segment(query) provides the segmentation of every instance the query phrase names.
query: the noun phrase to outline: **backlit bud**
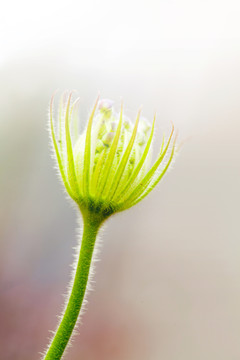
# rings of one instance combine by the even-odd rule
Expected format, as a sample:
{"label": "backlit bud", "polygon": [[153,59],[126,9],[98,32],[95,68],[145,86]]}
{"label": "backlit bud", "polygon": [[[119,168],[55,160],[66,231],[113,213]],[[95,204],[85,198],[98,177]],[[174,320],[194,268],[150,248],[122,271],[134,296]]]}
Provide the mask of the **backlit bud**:
{"label": "backlit bud", "polygon": [[111,144],[114,137],[114,133],[113,132],[109,132],[104,135],[102,140],[104,144],[109,146]]}
{"label": "backlit bud", "polygon": [[124,210],[136,204],[148,194],[159,182],[169,167],[174,155],[176,138],[173,138],[173,126],[167,142],[162,141],[160,153],[155,162],[150,167],[151,157],[151,151],[154,128],[155,117],[152,125],[145,119],[140,117],[139,111],[134,125],[128,118],[124,116],[122,107],[120,114],[115,113],[112,100],[97,100],[88,121],[86,129],[81,135],[75,134],[77,140],[73,142],[70,128],[77,101],[72,103],[72,94],[69,94],[67,102],[61,103],[62,113],[64,113],[64,127],[61,116],[58,121],[59,135],[56,137],[53,121],[53,98],[50,107],[50,122],[52,138],[61,175],[68,193],[78,204],[82,212],[90,211],[105,218],[115,212]]}

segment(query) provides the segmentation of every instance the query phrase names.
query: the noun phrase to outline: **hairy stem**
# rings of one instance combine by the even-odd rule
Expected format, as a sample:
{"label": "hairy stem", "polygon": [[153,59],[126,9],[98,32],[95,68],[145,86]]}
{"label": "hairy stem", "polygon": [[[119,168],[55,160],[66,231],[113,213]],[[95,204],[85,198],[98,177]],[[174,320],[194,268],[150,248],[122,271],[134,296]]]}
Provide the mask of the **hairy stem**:
{"label": "hairy stem", "polygon": [[84,217],[84,226],[81,246],[79,258],[74,279],[72,288],[68,302],[61,321],[53,339],[43,360],[60,360],[69,341],[78,318],[82,305],[87,285],[92,258],[96,237],[101,223],[102,222],[89,214]]}

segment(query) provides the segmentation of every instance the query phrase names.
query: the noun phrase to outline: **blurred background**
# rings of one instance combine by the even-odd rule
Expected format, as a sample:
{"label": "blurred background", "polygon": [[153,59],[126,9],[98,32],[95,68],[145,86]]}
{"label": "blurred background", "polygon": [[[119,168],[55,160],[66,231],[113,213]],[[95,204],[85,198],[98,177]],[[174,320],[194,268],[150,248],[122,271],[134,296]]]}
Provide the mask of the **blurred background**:
{"label": "blurred background", "polygon": [[114,99],[117,110],[123,97],[127,116],[134,117],[140,105],[143,105],[143,115],[151,121],[157,110],[157,134],[155,138],[155,151],[159,145],[158,139],[164,129],[169,130],[172,120],[179,130],[181,139],[191,138],[184,146],[173,167],[155,191],[136,207],[114,217],[108,222],[102,235],[100,260],[96,267],[94,290],[88,297],[88,308],[82,319],[82,324],[65,359],[78,360],[177,360],[238,360],[240,356],[240,235],[239,225],[240,179],[240,42],[240,1],[228,0],[192,1],[188,0],[132,1],[44,1],[38,2],[13,0],[2,4],[0,19],[0,204],[0,360],[37,360],[45,349],[51,330],[55,329],[70,277],[73,248],[77,241],[78,215],[64,194],[50,155],[47,117],[49,100],[55,90],[76,89],[81,99],[80,114],[83,124],[98,93],[104,98]]}

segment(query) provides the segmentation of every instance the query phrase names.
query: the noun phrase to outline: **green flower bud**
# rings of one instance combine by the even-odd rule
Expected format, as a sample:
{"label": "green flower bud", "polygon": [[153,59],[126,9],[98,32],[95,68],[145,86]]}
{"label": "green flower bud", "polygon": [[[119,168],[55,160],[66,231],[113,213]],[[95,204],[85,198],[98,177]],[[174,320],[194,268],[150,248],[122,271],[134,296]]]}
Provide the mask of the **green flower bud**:
{"label": "green flower bud", "polygon": [[104,144],[102,140],[98,139],[97,138],[96,147],[96,151],[95,158],[97,154],[98,155],[97,153],[101,152],[104,148]]}
{"label": "green flower bud", "polygon": [[103,137],[102,142],[103,140],[104,145],[109,146],[110,146],[112,142],[114,137],[114,133],[113,132],[110,132],[106,133]]}
{"label": "green flower bud", "polygon": [[[50,124],[51,134],[60,171],[64,184],[68,193],[78,205],[83,213],[87,211],[97,214],[104,219],[113,213],[129,208],[139,202],[156,186],[168,169],[174,156],[176,148],[176,135],[173,139],[174,126],[166,143],[162,140],[160,154],[151,167],[151,151],[155,120],[151,126],[146,119],[140,117],[139,111],[134,125],[123,113],[123,107],[119,115],[114,111],[113,102],[109,100],[97,100],[88,121],[86,128],[83,133],[79,135],[76,129],[78,99],[72,103],[72,96],[70,92],[67,101],[61,100],[58,121],[58,136],[54,128],[53,117],[53,97],[50,106]],[[71,129],[72,125],[75,129],[74,137]]]}

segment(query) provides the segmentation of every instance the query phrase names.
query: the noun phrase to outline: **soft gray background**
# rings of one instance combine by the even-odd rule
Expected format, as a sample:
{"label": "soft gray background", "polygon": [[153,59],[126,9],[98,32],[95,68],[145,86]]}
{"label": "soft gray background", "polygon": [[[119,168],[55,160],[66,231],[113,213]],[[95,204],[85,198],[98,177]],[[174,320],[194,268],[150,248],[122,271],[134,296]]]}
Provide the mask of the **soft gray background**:
{"label": "soft gray background", "polygon": [[116,2],[104,0],[83,2],[43,1],[39,4],[29,1],[4,3],[0,24],[0,165],[1,228],[0,250],[0,358],[6,360],[37,360],[45,347],[49,329],[54,329],[70,275],[73,247],[76,243],[77,216],[74,209],[66,199],[53,168],[46,125],[49,99],[54,90],[76,89],[81,98],[81,118],[84,123],[97,93],[114,100],[118,109],[122,95],[127,115],[133,118],[142,103],[144,116],[151,120],[156,109],[158,130],[155,138],[156,150],[163,130],[169,130],[171,120],[179,130],[181,139],[190,138],[185,144],[173,168],[154,192],[138,206],[111,219],[103,232],[100,259],[96,268],[94,291],[89,294],[88,310],[81,320],[83,324],[66,359],[109,360],[203,360],[238,360],[240,356],[240,232],[239,228],[240,132],[240,48],[239,1],[224,1],[126,1]]}

